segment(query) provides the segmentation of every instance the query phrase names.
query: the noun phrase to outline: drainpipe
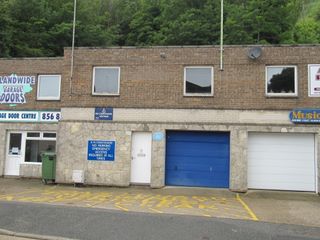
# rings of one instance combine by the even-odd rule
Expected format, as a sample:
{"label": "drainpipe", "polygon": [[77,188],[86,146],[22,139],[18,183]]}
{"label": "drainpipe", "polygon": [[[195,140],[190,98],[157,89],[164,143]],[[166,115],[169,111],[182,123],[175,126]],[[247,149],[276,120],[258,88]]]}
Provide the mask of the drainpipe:
{"label": "drainpipe", "polygon": [[221,17],[220,34],[220,71],[223,71],[224,70],[223,65],[223,50],[224,52],[223,47],[223,25],[224,17],[223,19],[224,7],[223,8],[224,3],[223,0],[221,0]]}
{"label": "drainpipe", "polygon": [[74,65],[74,51],[75,35],[76,18],[76,10],[77,4],[77,0],[74,0],[74,10],[73,25],[72,42],[71,60],[70,79],[69,86],[69,91],[70,97],[73,93],[72,86],[73,75]]}

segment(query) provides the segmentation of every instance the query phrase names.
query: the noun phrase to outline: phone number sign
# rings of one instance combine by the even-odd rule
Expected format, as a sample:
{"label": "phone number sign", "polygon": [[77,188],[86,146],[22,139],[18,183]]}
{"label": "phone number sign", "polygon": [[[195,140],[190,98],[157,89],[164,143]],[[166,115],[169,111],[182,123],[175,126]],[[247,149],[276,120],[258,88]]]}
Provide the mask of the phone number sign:
{"label": "phone number sign", "polygon": [[40,122],[59,122],[57,121],[61,120],[61,112],[40,112]]}
{"label": "phone number sign", "polygon": [[88,153],[87,158],[88,160],[99,161],[114,161],[115,157],[115,141],[94,140],[89,140],[88,143]]}

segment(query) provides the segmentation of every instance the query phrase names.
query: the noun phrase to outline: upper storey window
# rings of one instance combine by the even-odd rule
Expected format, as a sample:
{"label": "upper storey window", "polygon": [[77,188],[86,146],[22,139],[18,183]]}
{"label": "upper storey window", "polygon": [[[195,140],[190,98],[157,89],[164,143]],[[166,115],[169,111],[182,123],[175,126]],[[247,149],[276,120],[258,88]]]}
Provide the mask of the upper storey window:
{"label": "upper storey window", "polygon": [[185,67],[184,72],[184,95],[187,96],[213,96],[213,67],[199,66],[195,66],[191,67]]}
{"label": "upper storey window", "polygon": [[267,66],[266,69],[266,95],[269,96],[276,96],[274,97],[281,96],[296,96],[298,95],[297,88],[297,67],[295,66]]}
{"label": "upper storey window", "polygon": [[93,85],[92,94],[95,95],[119,95],[120,85],[120,67],[94,67],[93,72]]}
{"label": "upper storey window", "polygon": [[37,99],[40,100],[58,100],[61,98],[60,97],[61,75],[39,75],[38,78],[38,84]]}

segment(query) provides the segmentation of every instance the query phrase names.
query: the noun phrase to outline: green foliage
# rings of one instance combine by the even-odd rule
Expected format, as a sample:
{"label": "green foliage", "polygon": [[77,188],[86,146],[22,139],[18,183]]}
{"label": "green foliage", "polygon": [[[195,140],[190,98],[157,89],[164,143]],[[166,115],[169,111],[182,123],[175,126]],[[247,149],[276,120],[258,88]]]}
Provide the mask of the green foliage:
{"label": "green foliage", "polygon": [[292,29],[297,19],[297,12],[299,4],[299,0],[267,0],[265,1],[249,0],[244,2],[246,4],[239,5],[238,1],[233,1],[235,2],[228,5],[226,21],[226,42],[230,44],[266,43],[274,44],[278,44],[282,42],[282,36]]}
{"label": "green foliage", "polygon": [[[216,1],[181,1],[177,0],[178,4],[174,5],[164,5],[163,10],[164,14],[161,16],[162,22],[160,31],[157,38],[162,45],[193,45],[214,44],[218,43],[220,27],[220,4]],[[172,18],[170,21],[166,20]],[[189,6],[194,6],[193,8]]]}
{"label": "green foliage", "polygon": [[[135,46],[156,45],[189,45],[220,44],[220,0],[215,0],[77,0],[77,13],[75,46],[116,46],[131,45]],[[224,0],[224,39],[226,44],[246,44],[311,43],[320,43],[320,0]],[[63,56],[63,47],[71,46],[74,0],[0,0],[1,9],[0,16],[0,57],[45,56]]]}
{"label": "green foliage", "polygon": [[9,12],[9,1],[11,0],[0,0],[1,11],[0,12],[0,56],[5,57],[9,57],[10,55],[10,49],[11,45],[12,33],[13,28],[12,27],[12,23]]}
{"label": "green foliage", "polygon": [[300,14],[300,17],[293,28],[291,38],[293,42],[298,43],[303,43],[316,44],[320,42],[320,1],[316,0],[305,0],[301,6],[302,10]]}
{"label": "green foliage", "polygon": [[300,43],[307,43],[312,44],[319,43],[320,41],[320,26],[319,22],[315,21],[315,19],[305,18],[297,23],[294,30],[294,38],[295,42]]}

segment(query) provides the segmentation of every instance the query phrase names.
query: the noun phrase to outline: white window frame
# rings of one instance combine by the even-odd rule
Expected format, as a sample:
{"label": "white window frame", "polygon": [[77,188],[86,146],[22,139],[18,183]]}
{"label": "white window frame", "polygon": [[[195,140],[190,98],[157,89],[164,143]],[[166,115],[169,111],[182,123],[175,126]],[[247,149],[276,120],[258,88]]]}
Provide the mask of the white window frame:
{"label": "white window frame", "polygon": [[[60,100],[61,92],[61,75],[59,74],[40,74],[42,75],[38,75],[37,92],[37,100]],[[59,80],[59,93],[57,97],[43,97],[39,96],[40,92],[40,80],[42,76],[53,77],[57,77],[59,78],[58,82]]]}
{"label": "white window frame", "polygon": [[[184,84],[183,95],[186,96],[197,96],[206,97],[210,97],[214,96],[214,67],[212,66],[187,66],[185,67],[184,68]],[[211,92],[210,94],[202,93],[187,93],[186,90],[186,70],[189,69],[197,69],[200,68],[210,68],[211,70]]]}
{"label": "white window frame", "polygon": [[308,64],[308,97],[315,98],[320,97],[320,94],[312,94],[311,87],[311,81],[312,83],[311,76],[312,78],[311,73],[311,67],[319,66],[320,68],[320,64]]}
{"label": "white window frame", "polygon": [[[295,65],[269,65],[265,67],[265,95],[268,97],[297,97],[298,95],[298,81],[297,66]],[[295,90],[294,88],[294,93],[268,93],[268,69],[270,68],[294,68],[294,84]]]}
{"label": "white window frame", "polygon": [[[23,141],[24,146],[23,159],[23,164],[32,165],[42,165],[42,162],[27,162],[25,161],[26,147],[27,140],[42,140],[51,141],[55,141],[57,145],[56,138],[58,137],[53,138],[49,138],[43,137],[43,134],[46,133],[53,133],[57,134],[56,132],[48,131],[28,131],[26,132],[21,132],[23,133],[22,138],[24,142]],[[40,136],[38,137],[27,137],[27,133],[30,132],[36,132],[40,133]]]}
{"label": "white window frame", "polygon": [[[121,68],[118,66],[95,66],[97,67],[93,67],[93,71],[92,88],[92,95],[103,96],[119,96],[120,94],[120,82]],[[118,86],[117,93],[98,93],[94,92],[95,78],[95,69],[118,69],[119,74],[118,75]]]}

